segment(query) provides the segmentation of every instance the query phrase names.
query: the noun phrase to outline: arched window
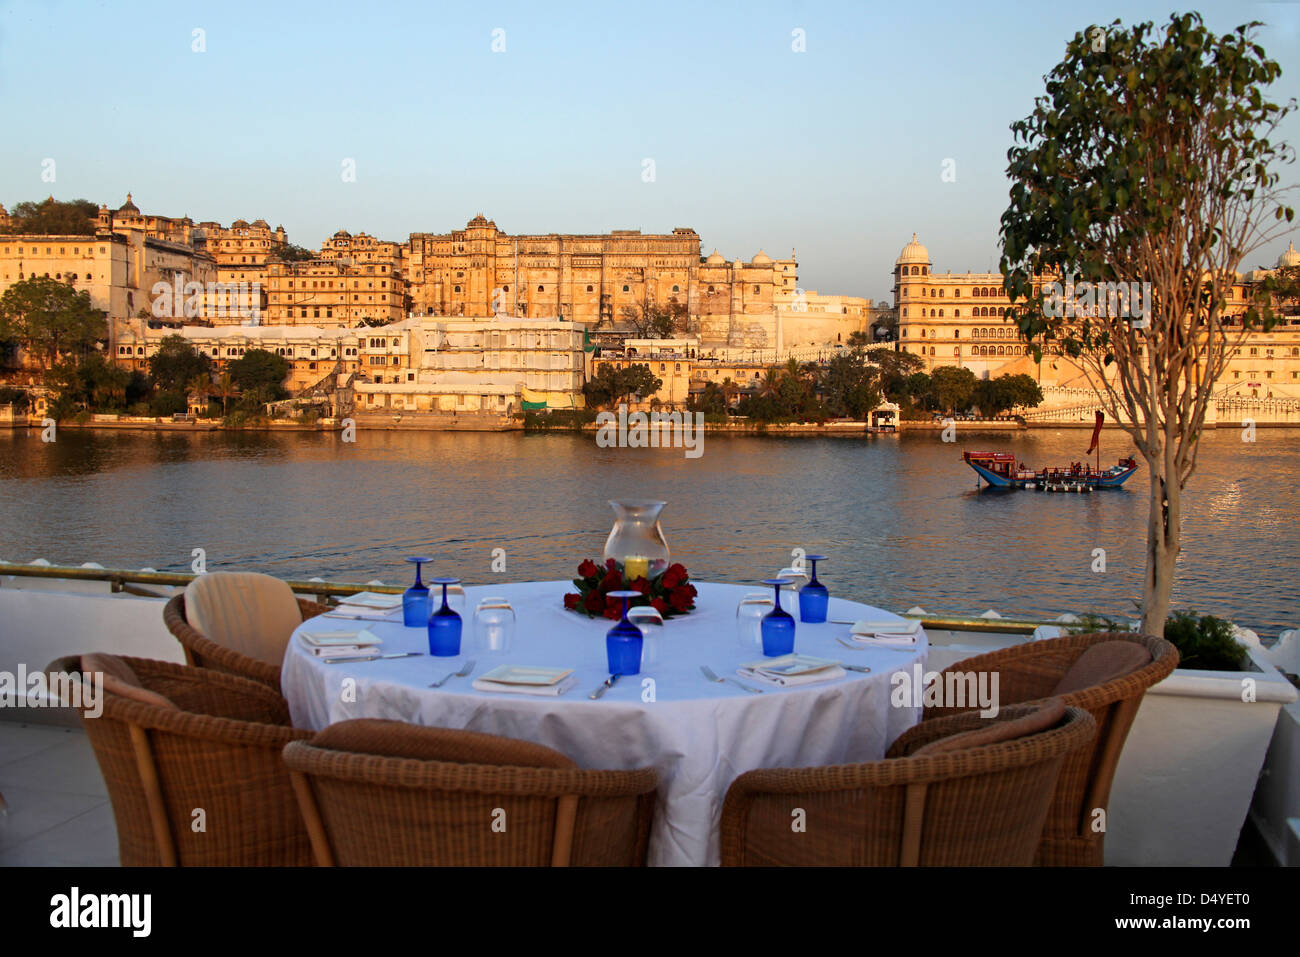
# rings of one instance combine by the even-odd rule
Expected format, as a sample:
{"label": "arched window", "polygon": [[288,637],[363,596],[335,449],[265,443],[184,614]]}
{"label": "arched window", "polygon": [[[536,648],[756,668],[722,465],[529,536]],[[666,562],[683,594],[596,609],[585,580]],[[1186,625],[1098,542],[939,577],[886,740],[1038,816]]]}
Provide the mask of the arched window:
{"label": "arched window", "polygon": [[978,297],[982,296],[982,288],[976,287],[972,292],[975,297]]}
{"label": "arched window", "polygon": [[538,293],[539,292],[544,292],[544,285],[539,284],[537,288]]}
{"label": "arched window", "polygon": [[999,346],[998,349],[998,355],[1005,355],[1005,349],[1003,346]]}
{"label": "arched window", "polygon": [[672,288],[672,292],[676,293],[680,291],[679,287],[680,286],[675,284]]}
{"label": "arched window", "polygon": [[926,331],[923,327],[920,334],[922,339],[926,337]]}
{"label": "arched window", "polygon": [[628,285],[624,285],[622,288],[623,293],[624,292],[628,292],[630,291],[630,287]]}
{"label": "arched window", "polygon": [[943,309],[939,309],[938,313],[938,317],[942,318],[944,315],[944,311]]}
{"label": "arched window", "polygon": [[954,356],[961,356],[961,347],[957,345],[954,349]]}
{"label": "arched window", "polygon": [[960,289],[958,288],[959,289],[954,289],[954,297],[960,297]]}
{"label": "arched window", "polygon": [[917,266],[913,266],[911,272],[912,275],[919,275],[919,269]]}
{"label": "arched window", "polygon": [[461,286],[457,285],[453,287],[455,293],[460,293],[461,291]]}
{"label": "arched window", "polygon": [[586,290],[588,293],[593,292],[593,286],[591,285],[586,285]]}
{"label": "arched window", "polygon": [[960,309],[954,309],[954,317],[956,318],[960,318]]}
{"label": "arched window", "polygon": [[935,329],[932,328],[930,331],[930,336],[933,340],[933,338],[937,338],[937,334]]}
{"label": "arched window", "polygon": [[944,296],[944,289],[940,288],[938,291],[939,298]]}
{"label": "arched window", "polygon": [[923,266],[922,269],[922,275],[928,275],[928,266]]}

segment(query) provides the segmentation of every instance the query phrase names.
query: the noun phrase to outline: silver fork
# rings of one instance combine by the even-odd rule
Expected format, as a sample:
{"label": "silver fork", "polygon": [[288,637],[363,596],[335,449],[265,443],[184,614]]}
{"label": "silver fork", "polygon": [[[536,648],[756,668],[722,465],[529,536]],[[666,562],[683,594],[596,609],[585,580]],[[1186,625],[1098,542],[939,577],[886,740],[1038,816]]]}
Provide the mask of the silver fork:
{"label": "silver fork", "polygon": [[759,694],[764,693],[762,689],[752,687],[745,684],[736,679],[728,677],[721,677],[717,675],[707,666],[701,666],[700,670],[706,679],[717,683],[730,682],[745,691],[754,694]]}
{"label": "silver fork", "polygon": [[454,677],[464,677],[469,675],[472,671],[475,665],[475,660],[467,660],[459,671],[448,674],[439,680],[429,685],[430,688],[440,688],[449,680]]}

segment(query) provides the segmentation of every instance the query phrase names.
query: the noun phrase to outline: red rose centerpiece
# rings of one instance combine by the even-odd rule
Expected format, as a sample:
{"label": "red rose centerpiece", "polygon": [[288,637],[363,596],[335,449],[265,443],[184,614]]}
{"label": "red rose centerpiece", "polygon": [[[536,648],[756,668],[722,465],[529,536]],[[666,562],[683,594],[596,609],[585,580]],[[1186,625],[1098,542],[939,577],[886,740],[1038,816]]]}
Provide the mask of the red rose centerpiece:
{"label": "red rose centerpiece", "polygon": [[578,566],[578,576],[572,581],[579,591],[564,595],[564,608],[594,617],[602,617],[617,621],[622,617],[622,602],[607,593],[624,590],[641,592],[641,597],[630,601],[630,607],[652,606],[666,619],[693,611],[697,590],[689,581],[687,569],[679,563],[670,564],[663,572],[648,579],[644,576],[629,580],[625,580],[623,564],[609,558],[602,566],[587,558]]}

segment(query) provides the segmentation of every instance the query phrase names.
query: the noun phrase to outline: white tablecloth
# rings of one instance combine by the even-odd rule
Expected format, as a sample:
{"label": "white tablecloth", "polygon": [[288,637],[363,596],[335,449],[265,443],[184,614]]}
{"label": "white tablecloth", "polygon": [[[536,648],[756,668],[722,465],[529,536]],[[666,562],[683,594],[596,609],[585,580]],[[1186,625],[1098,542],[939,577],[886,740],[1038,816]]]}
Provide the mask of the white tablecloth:
{"label": "white tablecloth", "polygon": [[[608,676],[604,636],[614,622],[563,610],[562,595],[573,588],[567,581],[468,586],[461,657],[429,657],[426,629],[367,623],[383,640],[383,652],[422,651],[426,656],[358,663],[327,664],[306,652],[296,633],[286,652],[281,681],[296,726],[315,729],[355,717],[393,718],[429,726],[462,728],[533,741],[557,749],[588,769],[628,769],[653,766],[659,771],[659,799],[651,835],[648,862],[653,865],[706,865],[719,863],[718,827],[726,789],[739,774],[755,768],[829,765],[881,759],[891,741],[919,719],[917,707],[891,707],[891,674],[924,663],[928,644],[922,632],[916,650],[847,650],[833,639],[849,634],[849,625],[797,623],[795,651],[870,667],[872,673],[849,672],[844,679],[786,689],[768,685],[761,696],[703,679],[699,666],[708,665],[718,675],[735,677],[739,664],[761,658],[761,649],[740,644],[735,614],[740,597],[763,588],[697,582],[696,611],[658,627],[645,627],[648,662],[638,676],[625,676],[598,701],[587,696]],[[501,663],[575,668],[578,685],[559,698],[476,692],[470,682]],[[511,652],[493,655],[474,648],[472,613],[478,600],[493,594],[509,598],[518,620]],[[831,597],[828,619],[894,619],[898,616],[873,607]],[[469,658],[477,662],[473,674],[431,690],[427,684],[458,668]],[[362,623],[323,618],[304,628],[345,630]]]}

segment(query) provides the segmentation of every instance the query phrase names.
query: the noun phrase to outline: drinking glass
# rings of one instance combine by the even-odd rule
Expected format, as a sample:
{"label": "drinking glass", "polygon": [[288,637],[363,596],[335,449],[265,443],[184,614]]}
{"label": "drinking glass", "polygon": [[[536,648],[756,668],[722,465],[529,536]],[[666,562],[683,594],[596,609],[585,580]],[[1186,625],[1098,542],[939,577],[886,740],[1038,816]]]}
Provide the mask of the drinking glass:
{"label": "drinking glass", "polygon": [[459,655],[460,651],[462,628],[462,618],[457,612],[450,608],[447,602],[447,588],[451,585],[458,584],[460,580],[456,578],[436,578],[431,580],[433,584],[442,586],[442,605],[428,617],[428,631],[430,654],[434,656],[451,657]]}
{"label": "drinking glass", "polygon": [[405,627],[419,627],[427,623],[429,615],[429,589],[421,581],[421,565],[432,560],[426,557],[409,557],[404,560],[416,565],[416,576],[415,583],[403,593],[403,618]]}
{"label": "drinking glass", "polygon": [[809,623],[824,623],[827,618],[829,596],[828,589],[818,580],[816,570],[817,562],[826,560],[826,555],[806,555],[805,559],[812,565],[811,578],[799,593],[800,620]]}
{"label": "drinking glass", "polygon": [[762,645],[761,630],[762,618],[773,609],[773,598],[765,592],[752,592],[744,595],[737,608],[736,616],[738,640],[750,652],[756,651]]}
{"label": "drinking glass", "polygon": [[479,650],[487,654],[504,653],[510,651],[515,628],[515,614],[507,599],[499,597],[489,597],[481,600],[476,607],[473,619],[476,645]]}
{"label": "drinking glass", "polygon": [[763,579],[763,584],[774,587],[774,608],[762,618],[761,629],[763,655],[770,657],[776,657],[792,653],[794,648],[795,626],[795,619],[780,606],[781,589],[791,581],[787,578]]}
{"label": "drinking glass", "polygon": [[447,591],[447,603],[450,608],[455,611],[463,617],[467,616],[467,598],[463,586],[458,583],[450,586]]}
{"label": "drinking glass", "polygon": [[621,598],[623,602],[623,612],[621,620],[607,632],[606,641],[608,665],[610,674],[625,675],[634,675],[639,673],[643,647],[643,636],[641,630],[628,619],[629,599],[641,596],[639,591],[628,590],[607,592],[608,597]]}
{"label": "drinking glass", "polygon": [[784,568],[777,573],[776,577],[788,579],[788,583],[780,589],[780,605],[787,613],[794,614],[798,607],[798,594],[801,589],[809,580],[808,574],[801,565]]}
{"label": "drinking glass", "polygon": [[643,668],[657,664],[659,660],[664,621],[662,615],[654,608],[648,605],[632,606],[627,613],[627,619],[641,630],[643,637],[641,664]]}

